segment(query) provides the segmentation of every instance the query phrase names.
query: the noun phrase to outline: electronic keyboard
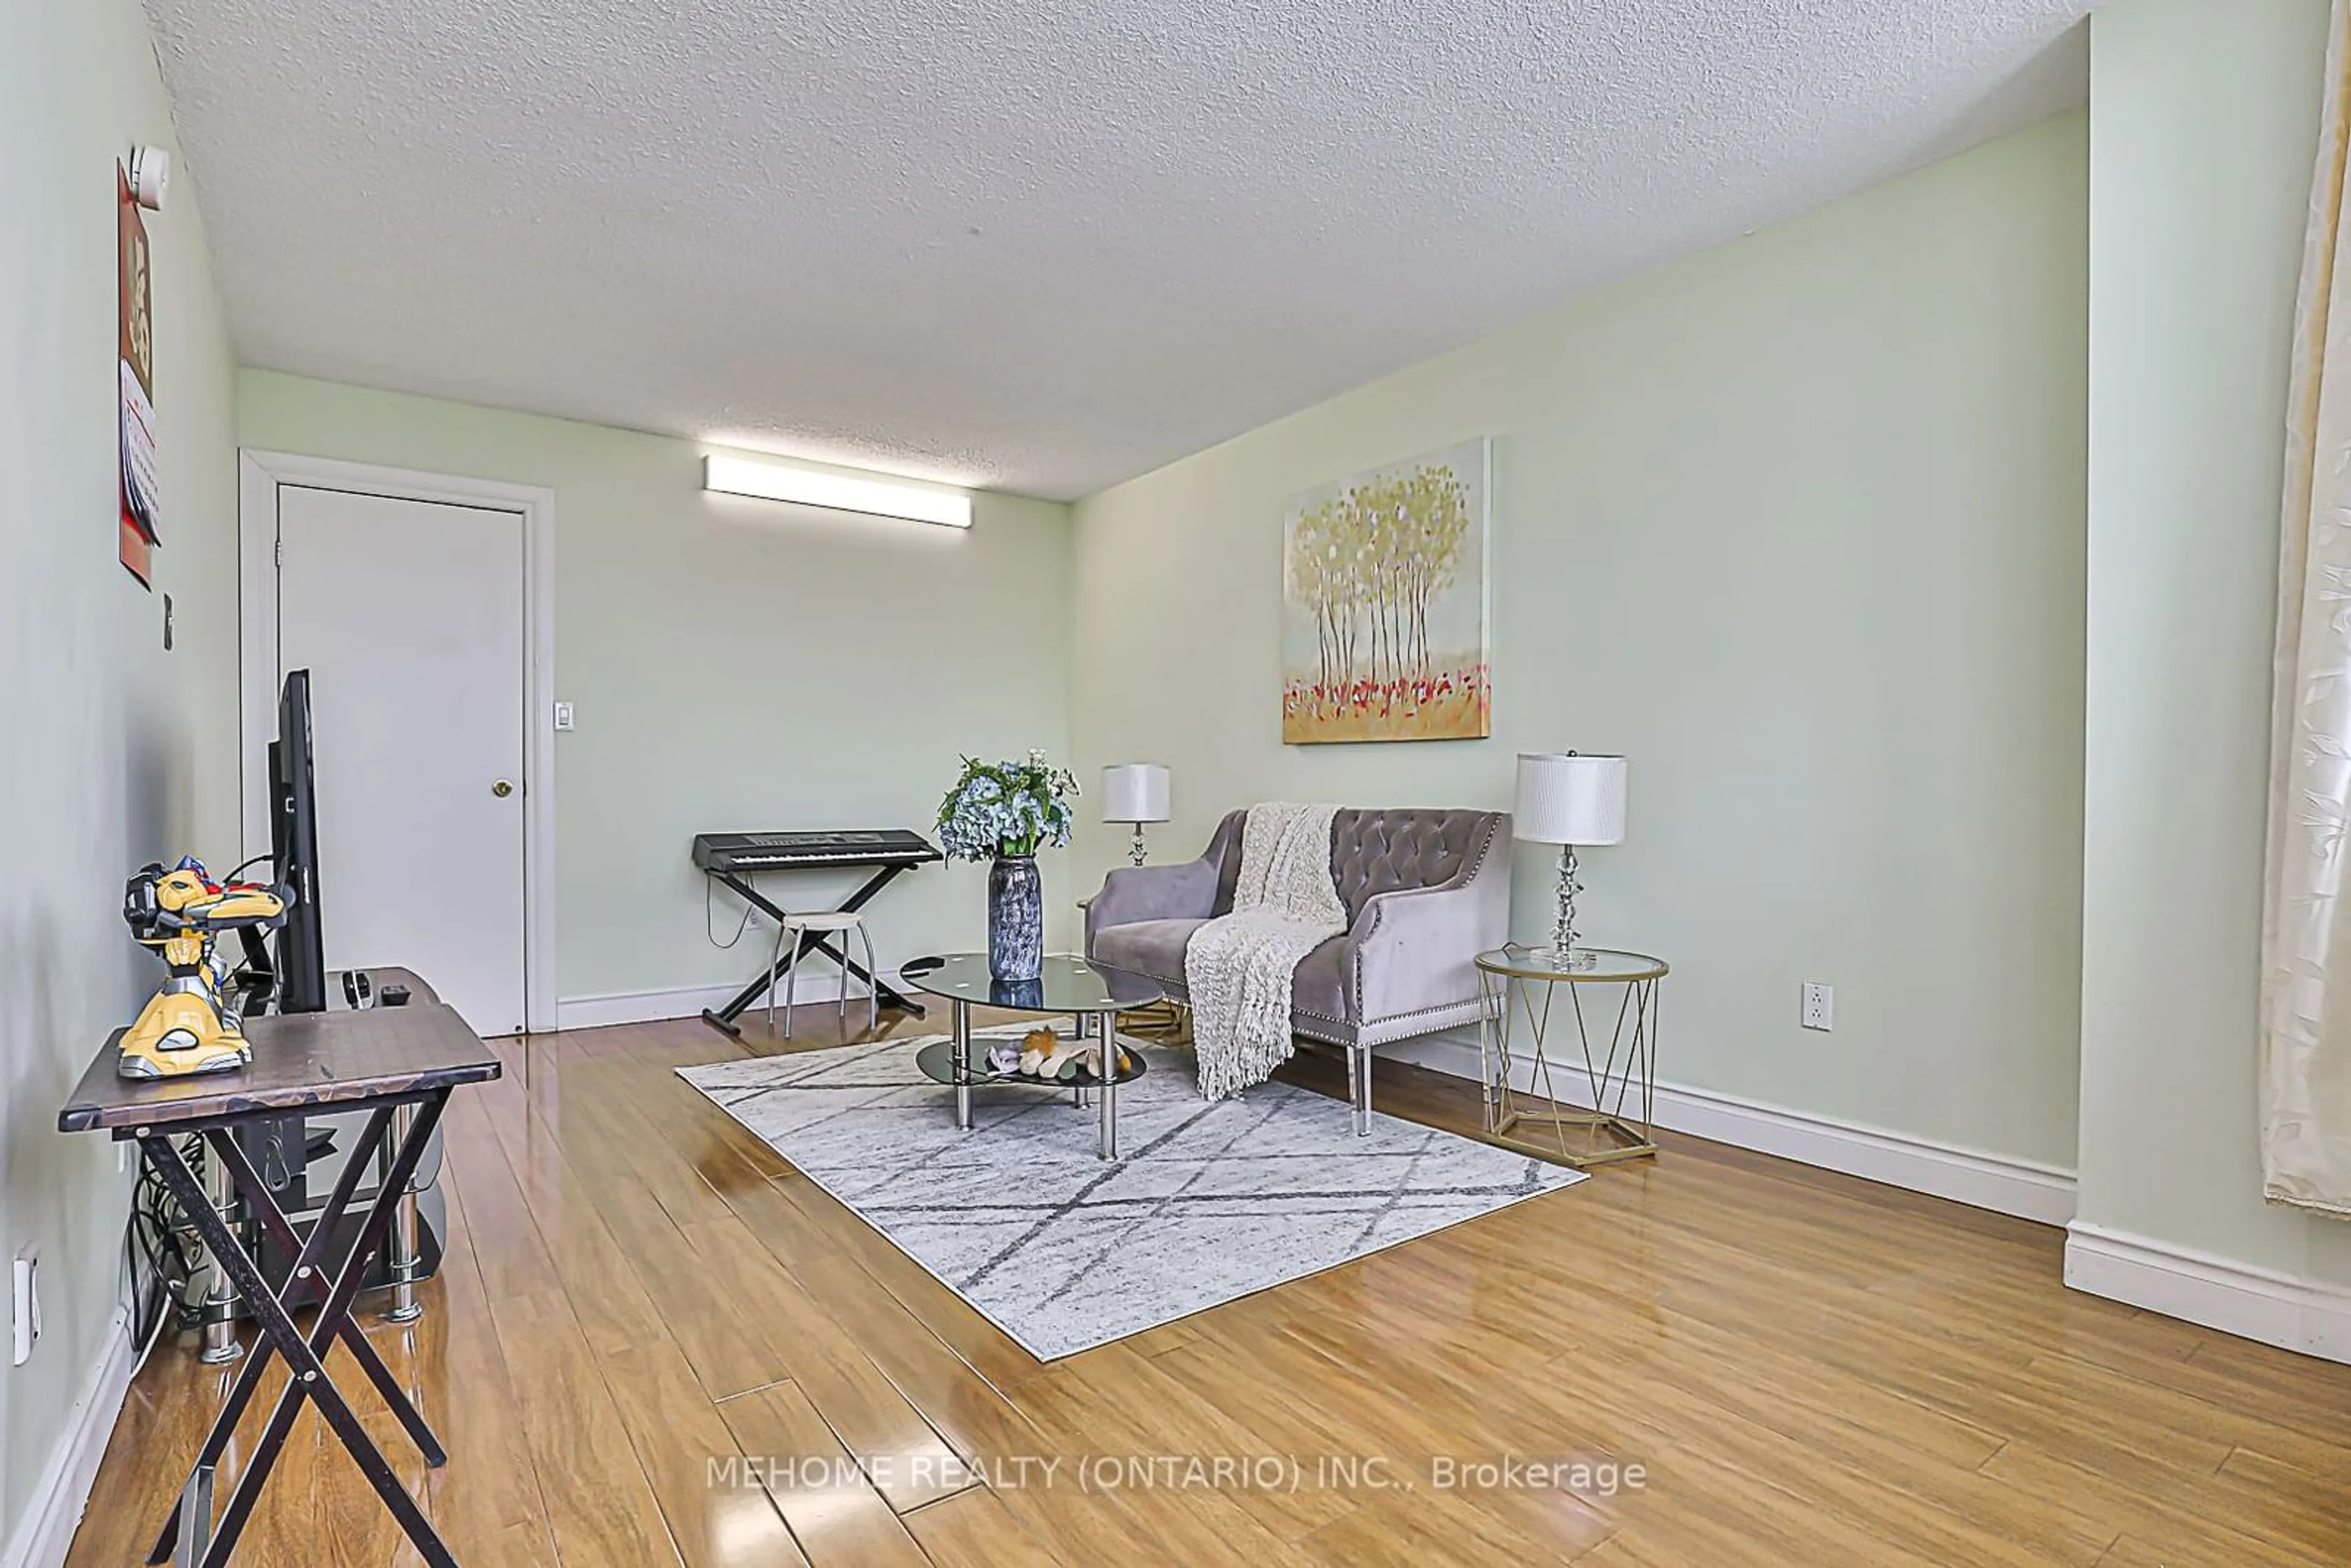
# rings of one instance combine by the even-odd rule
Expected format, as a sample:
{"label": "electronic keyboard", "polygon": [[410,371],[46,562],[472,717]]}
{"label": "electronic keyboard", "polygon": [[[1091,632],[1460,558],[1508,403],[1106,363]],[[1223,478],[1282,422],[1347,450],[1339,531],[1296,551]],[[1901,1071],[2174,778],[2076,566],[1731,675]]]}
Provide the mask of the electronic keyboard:
{"label": "electronic keyboard", "polygon": [[905,830],[862,830],[743,833],[704,833],[694,836],[692,850],[693,863],[707,873],[735,873],[838,866],[912,866],[943,860],[939,851],[917,833]]}

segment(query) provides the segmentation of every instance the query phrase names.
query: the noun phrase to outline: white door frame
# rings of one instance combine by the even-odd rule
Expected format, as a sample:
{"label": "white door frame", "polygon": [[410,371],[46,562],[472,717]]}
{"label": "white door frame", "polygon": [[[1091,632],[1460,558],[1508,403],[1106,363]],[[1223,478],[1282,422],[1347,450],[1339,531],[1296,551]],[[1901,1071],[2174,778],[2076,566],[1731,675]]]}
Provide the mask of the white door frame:
{"label": "white door frame", "polygon": [[284,485],[518,512],[524,526],[524,619],[526,724],[523,789],[525,873],[525,1028],[534,1033],[557,1028],[553,755],[554,716],[553,572],[555,492],[551,489],[247,448],[240,451],[239,500],[241,800],[246,855],[267,852],[270,847],[266,746],[275,734],[278,695],[277,488]]}

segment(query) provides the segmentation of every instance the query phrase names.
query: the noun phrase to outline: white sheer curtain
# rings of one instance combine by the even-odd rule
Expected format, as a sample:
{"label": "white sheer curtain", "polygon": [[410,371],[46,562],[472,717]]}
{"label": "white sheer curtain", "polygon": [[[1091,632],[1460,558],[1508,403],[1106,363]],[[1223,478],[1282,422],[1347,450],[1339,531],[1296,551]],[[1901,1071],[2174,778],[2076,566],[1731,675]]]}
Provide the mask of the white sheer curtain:
{"label": "white sheer curtain", "polygon": [[2351,233],[2346,233],[2346,120],[2351,120],[2351,0],[2335,0],[2323,120],[2295,323],[2283,525],[2265,899],[2261,1098],[2265,1193],[2271,1199],[2351,1218],[2351,912],[2343,908],[2351,837]]}

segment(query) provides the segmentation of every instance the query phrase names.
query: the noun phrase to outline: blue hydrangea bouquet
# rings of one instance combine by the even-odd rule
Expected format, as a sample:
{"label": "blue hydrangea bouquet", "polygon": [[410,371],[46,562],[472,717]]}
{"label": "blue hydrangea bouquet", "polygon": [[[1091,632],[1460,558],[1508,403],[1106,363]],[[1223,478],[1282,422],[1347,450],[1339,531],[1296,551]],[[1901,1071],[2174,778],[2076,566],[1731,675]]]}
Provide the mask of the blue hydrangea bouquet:
{"label": "blue hydrangea bouquet", "polygon": [[943,852],[951,859],[975,861],[1032,856],[1041,848],[1067,846],[1075,817],[1071,802],[1080,791],[1071,770],[1050,765],[1041,750],[1030,750],[1024,760],[987,763],[965,757],[961,774],[944,800],[936,821]]}

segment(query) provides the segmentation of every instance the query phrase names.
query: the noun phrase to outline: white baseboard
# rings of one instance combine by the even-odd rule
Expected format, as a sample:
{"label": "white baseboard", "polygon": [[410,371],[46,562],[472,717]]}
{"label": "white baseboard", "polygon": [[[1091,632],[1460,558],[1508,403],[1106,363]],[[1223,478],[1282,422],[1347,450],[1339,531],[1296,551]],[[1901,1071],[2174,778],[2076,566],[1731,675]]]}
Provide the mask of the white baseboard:
{"label": "white baseboard", "polygon": [[[557,1029],[576,1030],[697,1017],[705,1010],[722,1007],[742,988],[742,980],[718,985],[602,994],[564,998],[558,1003]],[[793,991],[799,1004],[837,1004],[842,998],[844,976],[838,970],[812,968],[798,976]],[[851,982],[846,990],[852,1008],[863,1002],[867,988],[861,983]],[[886,967],[882,971],[885,983],[898,984],[896,972]],[[764,994],[753,1006],[764,1011]]]}
{"label": "white baseboard", "polygon": [[2351,1362],[2351,1291],[2147,1238],[2077,1221],[2070,1223],[2064,1254],[2064,1281],[2069,1287],[2262,1343],[2335,1362]]}
{"label": "white baseboard", "polygon": [[118,1308],[109,1324],[103,1348],[72,1408],[65,1416],[64,1429],[35,1486],[17,1527],[0,1558],[0,1568],[61,1568],[84,1511],[98,1469],[128,1391],[137,1358],[127,1315]]}
{"label": "white baseboard", "polygon": [[[1658,1084],[1654,1103],[1658,1126],[1998,1212],[2060,1227],[2072,1219],[2075,1202],[2075,1174],[2062,1167],[1950,1145],[1691,1087]],[[1476,1040],[1449,1031],[1385,1047],[1384,1053],[1476,1081],[1481,1071]],[[1562,1102],[1589,1105],[1581,1067],[1553,1061],[1552,1080]],[[1531,1076],[1531,1062],[1520,1069],[1520,1087]]]}

